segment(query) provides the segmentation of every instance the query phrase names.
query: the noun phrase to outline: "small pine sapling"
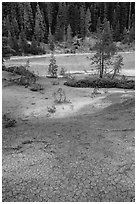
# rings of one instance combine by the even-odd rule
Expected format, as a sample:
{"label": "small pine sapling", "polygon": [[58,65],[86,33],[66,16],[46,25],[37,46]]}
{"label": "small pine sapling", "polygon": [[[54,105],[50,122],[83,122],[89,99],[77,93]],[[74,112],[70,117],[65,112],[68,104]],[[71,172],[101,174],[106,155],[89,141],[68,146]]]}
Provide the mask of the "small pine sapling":
{"label": "small pine sapling", "polygon": [[49,68],[48,69],[48,73],[52,76],[50,77],[57,78],[58,65],[56,64],[56,60],[54,54],[52,54],[50,60]]}
{"label": "small pine sapling", "polygon": [[60,71],[60,75],[63,76],[65,76],[66,72],[65,68],[63,67],[61,67]]}
{"label": "small pine sapling", "polygon": [[64,103],[68,100],[66,100],[66,96],[65,91],[61,88],[58,89],[58,90],[53,93],[54,101],[57,103]]}
{"label": "small pine sapling", "polygon": [[27,59],[25,67],[27,70],[30,68],[30,61],[31,60]]}

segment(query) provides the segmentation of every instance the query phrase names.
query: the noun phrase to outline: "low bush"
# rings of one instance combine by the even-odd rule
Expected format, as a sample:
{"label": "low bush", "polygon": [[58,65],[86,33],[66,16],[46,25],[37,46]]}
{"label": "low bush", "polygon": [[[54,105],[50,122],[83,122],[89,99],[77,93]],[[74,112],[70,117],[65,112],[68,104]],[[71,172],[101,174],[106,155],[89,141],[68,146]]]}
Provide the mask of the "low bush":
{"label": "low bush", "polygon": [[50,82],[53,84],[51,85],[59,85],[59,81],[58,80]]}
{"label": "low bush", "polygon": [[113,80],[107,77],[103,78],[99,78],[95,77],[96,78],[90,77],[86,77],[86,78],[79,80],[74,79],[72,80],[68,80],[63,84],[65,85],[73,87],[81,87],[85,88],[87,87],[96,88],[94,87],[103,88],[118,88],[131,89],[135,89],[135,81],[133,80],[128,80],[116,79],[118,78],[113,79]]}
{"label": "low bush", "polygon": [[60,75],[63,76],[65,76],[66,72],[65,68],[63,67],[61,67],[60,71]]}
{"label": "low bush", "polygon": [[54,102],[59,103],[64,103],[68,100],[66,100],[66,96],[65,91],[61,88],[58,89],[58,90],[53,93],[54,101]]}
{"label": "low bush", "polygon": [[11,79],[11,81],[13,81],[19,85],[26,86],[28,86],[32,84],[35,84],[37,79],[37,76],[33,73],[28,70],[26,66],[25,67],[23,66],[18,66],[20,67],[15,66],[9,67],[4,70],[10,72],[14,74],[21,75],[21,77],[19,77],[16,79]]}
{"label": "low bush", "polygon": [[55,113],[56,111],[56,107],[54,105],[50,107],[48,105],[47,108],[48,113]]}
{"label": "low bush", "polygon": [[12,67],[8,67],[4,70],[10,72],[11,72],[11,73],[20,75],[25,76],[30,76],[35,77],[35,74],[31,72],[27,69],[26,70],[26,66],[10,66]]}
{"label": "low bush", "polygon": [[31,91],[39,91],[44,89],[42,86],[42,85],[35,83],[36,84],[32,84],[30,88]]}
{"label": "low bush", "polygon": [[2,122],[4,127],[7,128],[11,127],[15,127],[16,122],[17,123],[15,119],[11,118],[9,115],[5,114],[4,114],[2,118]]}

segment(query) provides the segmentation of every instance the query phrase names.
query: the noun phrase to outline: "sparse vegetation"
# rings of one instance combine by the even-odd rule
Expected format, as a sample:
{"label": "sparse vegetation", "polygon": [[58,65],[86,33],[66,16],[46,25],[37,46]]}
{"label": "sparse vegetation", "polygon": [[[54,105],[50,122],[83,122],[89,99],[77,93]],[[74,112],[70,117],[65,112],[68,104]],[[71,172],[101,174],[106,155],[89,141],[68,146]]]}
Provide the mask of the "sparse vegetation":
{"label": "sparse vegetation", "polygon": [[55,105],[51,105],[53,106],[47,106],[47,109],[48,113],[55,113],[56,112],[56,108]]}
{"label": "sparse vegetation", "polygon": [[25,66],[12,66],[7,68],[5,67],[4,69],[5,71],[13,73],[14,75],[18,74],[16,75],[22,75],[20,76],[19,77],[14,79],[14,78],[12,79],[11,77],[11,81],[12,81],[18,84],[19,85],[28,86],[36,83],[36,82],[38,78],[38,76],[37,76],[33,73],[28,70],[29,62],[27,62]]}
{"label": "sparse vegetation", "polygon": [[61,67],[60,74],[61,76],[65,76],[66,74],[66,69],[63,67]]}
{"label": "sparse vegetation", "polygon": [[118,72],[122,69],[123,63],[123,57],[121,55],[117,55],[116,58],[115,62],[113,64],[114,66],[113,71],[114,69],[113,73],[112,78],[113,80],[114,78],[115,77],[117,73],[120,73]]}
{"label": "sparse vegetation", "polygon": [[7,128],[11,127],[15,127],[15,125],[17,122],[17,121],[9,116],[9,114],[4,114],[2,117],[2,122],[4,127]]}
{"label": "sparse vegetation", "polygon": [[58,90],[53,93],[54,101],[54,102],[59,103],[64,103],[68,100],[66,100],[66,96],[65,91],[61,88],[58,89]]}
{"label": "sparse vegetation", "polygon": [[57,80],[55,80],[51,82],[53,86],[54,85],[59,85],[59,81]]}
{"label": "sparse vegetation", "polygon": [[42,85],[40,84],[35,83],[31,85],[30,90],[33,91],[40,91],[44,89]]}

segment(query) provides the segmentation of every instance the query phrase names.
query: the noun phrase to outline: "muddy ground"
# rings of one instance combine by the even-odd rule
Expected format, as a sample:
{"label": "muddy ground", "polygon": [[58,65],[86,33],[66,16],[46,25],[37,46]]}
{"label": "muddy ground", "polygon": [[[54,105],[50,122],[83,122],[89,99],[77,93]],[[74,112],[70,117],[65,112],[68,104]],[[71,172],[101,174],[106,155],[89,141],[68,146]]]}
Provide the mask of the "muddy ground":
{"label": "muddy ground", "polygon": [[[12,84],[7,79],[12,77],[9,73],[3,72],[3,77],[2,108],[3,114],[7,114],[17,120],[16,126],[8,128],[3,127],[2,136],[3,148],[2,146],[3,153],[2,157],[3,165],[2,173],[3,179],[2,190],[3,202],[38,202],[45,201],[59,202],[63,201],[74,202],[81,202],[85,201],[96,202],[135,202],[135,165],[134,161],[135,141],[135,94],[133,90],[109,89],[107,94],[104,89],[100,89],[98,94],[91,99],[92,88],[75,88],[63,86],[63,82],[60,78],[59,85],[53,85],[53,80],[49,79],[41,78],[39,82],[45,87],[41,92],[33,92],[26,88]],[[53,92],[61,86],[66,94],[68,103],[59,104],[54,104],[54,100]],[[48,114],[47,107],[54,105],[56,106],[56,112]]]}

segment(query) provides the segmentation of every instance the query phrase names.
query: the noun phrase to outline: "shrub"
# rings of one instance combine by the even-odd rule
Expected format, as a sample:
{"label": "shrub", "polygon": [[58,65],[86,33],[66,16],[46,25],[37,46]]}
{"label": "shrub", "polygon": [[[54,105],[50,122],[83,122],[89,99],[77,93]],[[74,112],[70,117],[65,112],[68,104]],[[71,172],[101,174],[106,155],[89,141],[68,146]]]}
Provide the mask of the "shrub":
{"label": "shrub", "polygon": [[105,78],[100,78],[94,77],[96,78],[86,77],[86,78],[79,80],[69,80],[63,84],[65,85],[73,87],[81,87],[85,88],[87,87],[96,88],[94,87],[103,88],[118,88],[131,89],[135,89],[135,81],[133,80],[127,80],[117,79],[113,79],[113,80],[107,77]]}
{"label": "shrub", "polygon": [[14,66],[6,68],[6,71],[11,72],[11,73],[20,75],[22,76],[17,79],[11,79],[11,81],[13,81],[19,85],[27,86],[32,84],[36,83],[36,81],[38,77],[33,73],[29,71],[26,67],[22,66],[16,67],[18,66]]}
{"label": "shrub", "polygon": [[48,106],[47,105],[47,109],[49,113],[55,113],[56,111],[56,107],[54,105],[50,107]]}
{"label": "shrub", "polygon": [[55,80],[57,81],[53,81],[51,82],[52,84],[53,85],[59,85],[59,81]]}
{"label": "shrub", "polygon": [[61,67],[60,74],[61,76],[65,76],[66,75],[66,71],[64,67]]}
{"label": "shrub", "polygon": [[45,89],[41,86],[43,85],[38,84],[34,83],[36,84],[32,84],[30,88],[31,91],[39,91]]}
{"label": "shrub", "polygon": [[2,121],[5,128],[14,127],[16,123],[17,123],[15,119],[12,118],[6,114],[4,114],[2,118]]}
{"label": "shrub", "polygon": [[75,76],[74,76],[70,73],[66,73],[64,77],[68,80],[71,81],[75,80],[74,81],[76,80]]}
{"label": "shrub", "polygon": [[53,93],[54,101],[54,102],[58,103],[62,103],[66,102],[66,96],[65,91],[61,88],[58,89],[58,90]]}

